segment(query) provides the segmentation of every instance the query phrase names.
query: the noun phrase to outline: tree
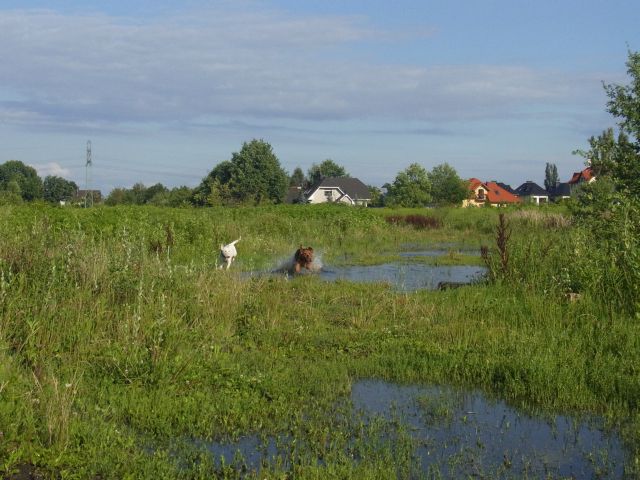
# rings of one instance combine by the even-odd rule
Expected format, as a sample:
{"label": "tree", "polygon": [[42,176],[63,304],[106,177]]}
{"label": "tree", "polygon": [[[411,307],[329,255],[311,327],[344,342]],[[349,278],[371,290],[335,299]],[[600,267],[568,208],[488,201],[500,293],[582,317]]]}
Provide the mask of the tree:
{"label": "tree", "polygon": [[105,200],[105,204],[111,206],[126,204],[134,204],[136,200],[133,194],[133,191],[125,188],[114,188],[109,194]]}
{"label": "tree", "polygon": [[282,202],[286,194],[289,178],[283,169],[270,144],[262,140],[255,139],[250,142],[244,142],[240,152],[233,152],[231,160],[222,162],[214,168],[195,190],[194,195],[194,203],[201,205],[211,205],[219,200],[222,204],[239,203],[250,203],[254,204]]}
{"label": "tree", "polygon": [[170,190],[158,191],[148,202],[149,204],[157,206],[164,206],[177,208],[178,207],[188,207],[192,205],[191,201],[193,193],[192,189],[186,186],[179,187],[176,187]]}
{"label": "tree", "polygon": [[559,181],[559,178],[556,165],[554,164],[546,163],[545,170],[545,177],[544,184],[546,191],[550,191],[555,188]]}
{"label": "tree", "polygon": [[[628,51],[627,72],[631,78],[630,85],[621,85],[613,84],[605,85],[605,90],[608,97],[607,108],[608,112],[619,119],[620,134],[617,141],[613,144],[607,168],[617,187],[620,191],[640,199],[640,52],[634,52]],[[594,145],[589,153],[594,154]],[[606,140],[611,144],[610,135]]]}
{"label": "tree", "polygon": [[43,198],[43,184],[35,169],[26,165],[22,161],[10,160],[0,166],[0,190],[7,190],[9,182],[15,181],[19,187],[22,199],[28,201],[39,199]]}
{"label": "tree", "polygon": [[368,185],[368,189],[370,193],[371,200],[369,201],[368,205],[372,207],[380,207],[384,206],[384,196],[382,191],[379,187]]}
{"label": "tree", "polygon": [[144,196],[144,204],[150,203],[151,199],[156,195],[161,194],[168,193],[169,189],[160,183],[156,183],[156,184],[149,187],[145,189]]}
{"label": "tree", "polygon": [[133,186],[130,191],[130,197],[133,201],[133,203],[139,205],[143,205],[146,201],[147,195],[146,193],[147,189],[145,185],[140,182],[136,182]]}
{"label": "tree", "polygon": [[290,178],[289,186],[294,187],[303,187],[306,183],[306,178],[303,171],[300,167],[296,167],[293,172]]}
{"label": "tree", "polygon": [[339,165],[330,159],[326,159],[319,165],[313,163],[308,172],[308,178],[310,183],[314,185],[320,182],[323,178],[330,177],[350,177],[349,173],[345,169],[345,168]]}
{"label": "tree", "polygon": [[66,201],[71,199],[75,195],[78,190],[78,186],[75,182],[67,180],[61,177],[48,175],[50,176],[45,177],[43,184],[43,194],[44,200],[54,203],[58,203],[61,201]]}
{"label": "tree", "polygon": [[629,85],[604,85],[608,98],[607,109],[618,121],[619,132],[617,139],[613,129],[609,128],[597,137],[589,138],[589,151],[578,151],[599,176],[597,181],[581,186],[571,206],[579,228],[577,240],[576,251],[588,251],[589,255],[576,255],[574,271],[579,283],[605,304],[610,315],[616,310],[625,311],[632,318],[640,318],[640,193],[640,53],[629,52],[627,66],[631,81]]}
{"label": "tree", "polygon": [[428,177],[427,171],[417,163],[413,163],[403,171],[398,173],[392,185],[386,184],[387,194],[385,203],[389,206],[414,207],[419,207],[426,206],[431,200],[431,184]]}
{"label": "tree", "polygon": [[468,196],[468,192],[467,183],[459,177],[455,169],[446,163],[435,166],[427,176],[431,184],[431,195],[434,202],[441,205],[460,205]]}

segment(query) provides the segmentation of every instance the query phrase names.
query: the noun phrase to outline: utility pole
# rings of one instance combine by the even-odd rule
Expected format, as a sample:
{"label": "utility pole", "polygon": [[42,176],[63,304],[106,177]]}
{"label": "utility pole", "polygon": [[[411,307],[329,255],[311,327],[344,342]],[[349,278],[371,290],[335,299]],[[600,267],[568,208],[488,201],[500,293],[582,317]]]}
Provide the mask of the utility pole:
{"label": "utility pole", "polygon": [[93,196],[93,192],[91,184],[91,175],[92,159],[91,142],[92,141],[88,140],[86,150],[85,178],[85,208],[93,205],[94,201]]}

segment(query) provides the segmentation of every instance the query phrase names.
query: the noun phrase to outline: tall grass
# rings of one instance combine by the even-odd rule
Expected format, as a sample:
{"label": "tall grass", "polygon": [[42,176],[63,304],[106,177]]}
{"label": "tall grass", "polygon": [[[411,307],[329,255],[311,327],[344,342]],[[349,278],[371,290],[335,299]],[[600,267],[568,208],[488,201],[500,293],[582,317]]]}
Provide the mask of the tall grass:
{"label": "tall grass", "polygon": [[[0,209],[0,371],[0,471],[29,463],[45,475],[72,477],[209,478],[238,476],[237,469],[217,467],[190,439],[232,439],[248,433],[289,435],[301,441],[293,471],[296,478],[409,476],[410,468],[390,470],[391,452],[372,450],[355,464],[344,453],[355,427],[334,414],[355,378],[375,377],[404,382],[433,382],[480,388],[523,408],[567,412],[597,412],[627,427],[625,437],[637,460],[640,395],[640,325],[618,314],[605,324],[607,306],[588,293],[575,304],[564,300],[562,279],[556,278],[572,244],[571,229],[548,231],[544,225],[523,227],[515,219],[509,244],[511,280],[443,292],[399,294],[381,285],[326,283],[312,276],[293,279],[214,270],[218,244],[240,236],[238,270],[263,269],[304,242],[337,257],[344,251],[364,255],[396,248],[404,242],[492,241],[498,212],[436,211],[444,226],[434,231],[385,223],[384,212],[344,208],[270,207],[251,209],[176,210],[156,208],[131,208],[72,210],[37,206]],[[278,466],[268,466],[263,476],[277,478],[288,473]],[[180,456],[170,445],[183,441]],[[163,249],[149,248],[157,240]],[[481,221],[482,232],[472,230]]]}

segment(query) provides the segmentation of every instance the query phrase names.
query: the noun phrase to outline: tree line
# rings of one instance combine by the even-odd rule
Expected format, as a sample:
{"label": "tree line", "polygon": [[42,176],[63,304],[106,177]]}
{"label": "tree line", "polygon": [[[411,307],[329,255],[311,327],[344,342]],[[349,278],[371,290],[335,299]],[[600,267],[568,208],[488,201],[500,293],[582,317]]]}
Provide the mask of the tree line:
{"label": "tree line", "polygon": [[10,160],[0,165],[0,203],[15,203],[43,200],[54,203],[71,200],[76,195],[78,188],[75,183],[58,176],[46,176],[44,180],[40,178],[35,169],[18,160]]}
{"label": "tree line", "polygon": [[[151,205],[171,207],[253,205],[282,203],[292,186],[303,192],[328,177],[350,177],[347,169],[330,159],[312,165],[305,174],[299,166],[289,175],[282,167],[270,144],[263,140],[254,139],[243,144],[239,152],[233,152],[231,158],[216,165],[196,188],[181,186],[170,189],[160,183],[148,187],[141,183],[136,183],[130,188],[114,188],[105,199],[106,205]],[[379,187],[369,186],[373,206],[416,207],[434,204],[459,204],[467,195],[467,184],[458,175],[454,168],[445,163],[435,167],[430,172],[416,162],[397,174],[393,182],[385,184],[386,194]],[[40,200],[56,203],[73,199],[77,194],[78,188],[75,183],[57,176],[47,176],[43,181],[34,169],[15,159],[0,165],[0,202],[5,203]],[[305,199],[300,195],[298,201]]]}

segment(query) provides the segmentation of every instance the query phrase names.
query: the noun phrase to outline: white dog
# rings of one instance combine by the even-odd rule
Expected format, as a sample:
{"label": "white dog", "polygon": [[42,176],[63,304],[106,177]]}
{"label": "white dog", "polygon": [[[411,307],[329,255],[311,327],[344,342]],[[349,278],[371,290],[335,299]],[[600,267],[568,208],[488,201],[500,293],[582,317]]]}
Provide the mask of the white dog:
{"label": "white dog", "polygon": [[242,238],[240,238],[226,245],[220,245],[220,258],[221,264],[219,267],[221,270],[226,262],[226,269],[228,270],[233,262],[237,255],[237,251],[235,245]]}

